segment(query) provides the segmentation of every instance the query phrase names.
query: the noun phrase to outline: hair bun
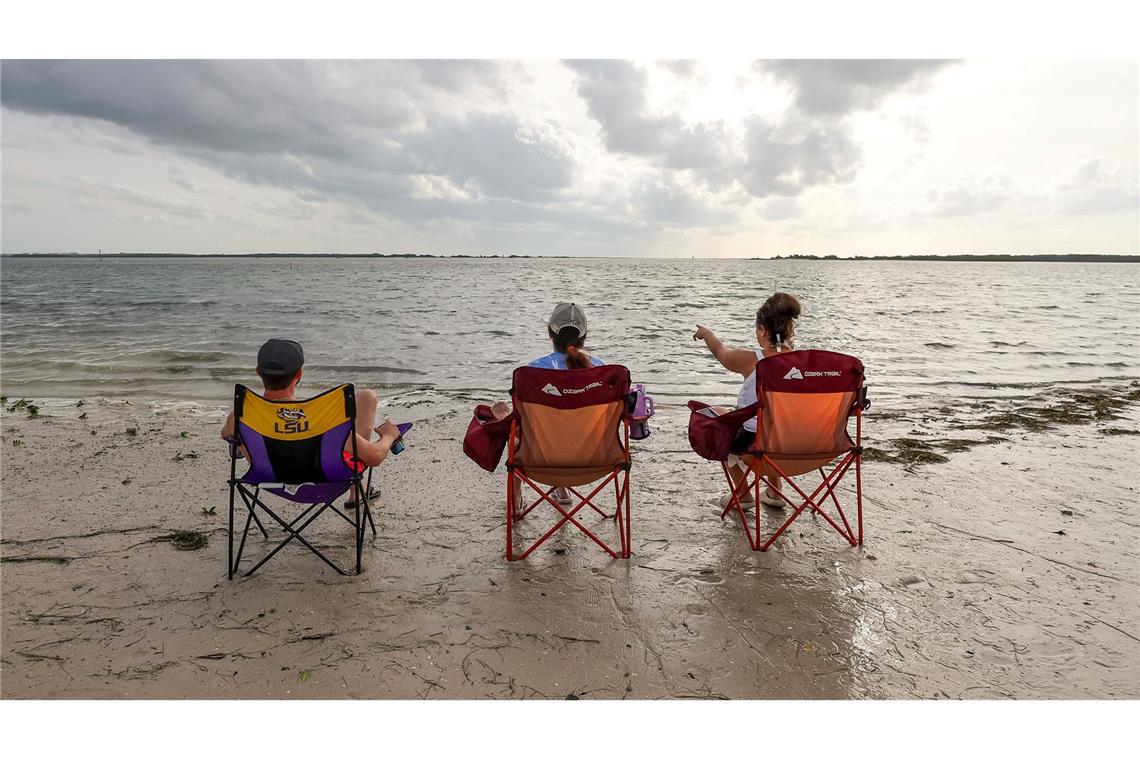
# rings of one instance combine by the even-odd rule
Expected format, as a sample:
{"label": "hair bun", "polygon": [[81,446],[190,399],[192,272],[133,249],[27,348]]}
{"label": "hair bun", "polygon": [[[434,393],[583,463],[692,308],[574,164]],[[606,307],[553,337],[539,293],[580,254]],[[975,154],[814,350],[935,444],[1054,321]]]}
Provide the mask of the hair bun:
{"label": "hair bun", "polygon": [[780,337],[777,342],[787,339],[789,323],[800,316],[801,308],[798,299],[793,295],[783,292],[776,292],[766,300],[757,312],[756,319],[757,327],[764,327],[773,338]]}
{"label": "hair bun", "polygon": [[791,318],[798,318],[800,314],[801,308],[797,299],[788,293],[778,292],[771,297],[766,305],[770,304],[770,313],[775,317],[782,321]]}

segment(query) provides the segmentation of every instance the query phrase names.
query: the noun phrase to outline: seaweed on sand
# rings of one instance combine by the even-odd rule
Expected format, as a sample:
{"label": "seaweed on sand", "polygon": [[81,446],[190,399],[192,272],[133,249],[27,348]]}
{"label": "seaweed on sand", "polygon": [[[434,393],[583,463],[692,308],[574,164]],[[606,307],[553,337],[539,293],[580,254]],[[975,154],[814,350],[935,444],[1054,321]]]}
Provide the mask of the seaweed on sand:
{"label": "seaweed on sand", "polygon": [[205,548],[208,544],[208,537],[203,533],[196,531],[177,531],[150,539],[151,542],[169,542],[174,549],[182,551],[195,551]]}
{"label": "seaweed on sand", "polygon": [[1031,432],[1041,432],[1054,429],[1061,425],[1073,425],[1118,420],[1126,409],[1140,400],[1140,385],[1134,383],[1129,386],[1109,386],[1101,388],[1067,389],[1060,392],[1056,398],[1043,403],[1030,403],[1028,398],[1011,409],[991,413],[979,420],[964,423],[959,426],[968,429],[997,430],[1021,429]]}

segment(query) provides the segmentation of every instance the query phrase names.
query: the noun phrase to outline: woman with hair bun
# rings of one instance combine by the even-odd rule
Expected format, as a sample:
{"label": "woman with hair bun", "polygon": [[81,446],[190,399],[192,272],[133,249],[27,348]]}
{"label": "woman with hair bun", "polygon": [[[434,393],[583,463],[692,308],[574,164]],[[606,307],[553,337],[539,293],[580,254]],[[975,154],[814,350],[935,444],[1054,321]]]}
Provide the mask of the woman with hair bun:
{"label": "woman with hair bun", "polygon": [[586,354],[582,350],[587,334],[587,323],[585,314],[581,307],[574,303],[560,303],[555,308],[548,322],[548,334],[555,352],[531,361],[528,366],[551,369],[584,369],[605,364],[600,358]]}
{"label": "woman with hair bun", "polygon": [[[780,352],[794,350],[794,321],[800,317],[801,309],[798,299],[789,293],[776,292],[757,310],[755,325],[758,350],[747,350],[728,347],[708,328],[698,325],[693,340],[701,340],[720,363],[731,372],[741,374],[745,379],[738,395],[737,409],[757,402],[755,369],[758,360]],[[756,420],[754,416],[746,422],[733,444],[733,454],[743,454],[752,444],[756,433]],[[770,486],[760,496],[761,504],[781,509],[787,505]],[[729,468],[735,484],[739,484],[744,476],[738,459],[731,457],[735,460]],[[731,493],[721,498],[721,507],[726,506],[731,498]],[[750,494],[740,499],[746,504],[753,502]],[[731,410],[720,406],[716,412],[723,413]],[[779,486],[779,480],[775,479],[772,485]]]}
{"label": "woman with hair bun", "polygon": [[[548,334],[554,348],[553,352],[529,362],[528,366],[545,369],[566,370],[583,369],[605,365],[604,361],[595,355],[590,355],[582,350],[587,336],[587,325],[586,316],[582,308],[574,303],[558,303],[547,322]],[[492,404],[492,412],[496,419],[502,419],[511,413],[510,405],[502,401]],[[558,487],[555,491],[555,499],[565,507],[573,504],[569,492],[563,487]]]}

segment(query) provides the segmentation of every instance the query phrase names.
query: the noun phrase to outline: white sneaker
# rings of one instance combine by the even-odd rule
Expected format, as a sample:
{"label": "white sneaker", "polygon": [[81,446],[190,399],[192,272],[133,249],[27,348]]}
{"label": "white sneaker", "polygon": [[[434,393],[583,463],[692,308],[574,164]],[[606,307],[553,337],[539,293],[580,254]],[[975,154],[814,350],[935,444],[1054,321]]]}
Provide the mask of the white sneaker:
{"label": "white sneaker", "polygon": [[574,505],[574,501],[571,495],[567,489],[563,487],[557,487],[553,495],[554,499],[560,505],[567,508]]}
{"label": "white sneaker", "polygon": [[[739,498],[741,506],[746,509],[754,504],[754,500],[750,491]],[[728,506],[732,498],[732,493],[725,493],[720,499],[719,504],[722,509]]]}
{"label": "white sneaker", "polygon": [[784,509],[787,505],[786,501],[778,496],[774,497],[768,495],[769,489],[766,488],[760,495],[760,503],[765,506],[776,509]]}

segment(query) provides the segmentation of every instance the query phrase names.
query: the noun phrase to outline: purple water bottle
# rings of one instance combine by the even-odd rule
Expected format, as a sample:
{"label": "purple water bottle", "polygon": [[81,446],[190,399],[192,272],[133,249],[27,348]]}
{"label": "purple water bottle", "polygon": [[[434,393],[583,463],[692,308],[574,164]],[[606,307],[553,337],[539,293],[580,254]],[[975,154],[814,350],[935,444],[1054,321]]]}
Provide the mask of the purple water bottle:
{"label": "purple water bottle", "polygon": [[650,434],[648,422],[650,417],[654,414],[654,405],[652,397],[645,395],[644,384],[635,384],[636,399],[634,409],[631,415],[630,438],[640,440],[647,438]]}

